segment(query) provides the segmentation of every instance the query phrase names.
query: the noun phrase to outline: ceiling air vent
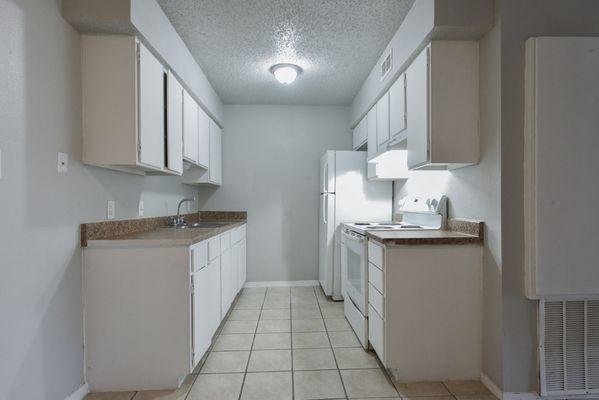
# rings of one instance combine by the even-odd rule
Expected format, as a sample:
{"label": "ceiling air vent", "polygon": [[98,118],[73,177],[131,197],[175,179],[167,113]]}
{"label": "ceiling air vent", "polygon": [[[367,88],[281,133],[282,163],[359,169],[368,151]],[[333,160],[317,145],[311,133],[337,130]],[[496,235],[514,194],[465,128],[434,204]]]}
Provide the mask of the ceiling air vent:
{"label": "ceiling air vent", "polygon": [[541,396],[550,396],[599,394],[599,300],[584,300],[553,301],[543,300],[539,301],[539,346],[541,377]]}
{"label": "ceiling air vent", "polygon": [[382,81],[388,74],[392,68],[392,48],[390,48],[388,52],[381,65],[381,73],[380,80]]}

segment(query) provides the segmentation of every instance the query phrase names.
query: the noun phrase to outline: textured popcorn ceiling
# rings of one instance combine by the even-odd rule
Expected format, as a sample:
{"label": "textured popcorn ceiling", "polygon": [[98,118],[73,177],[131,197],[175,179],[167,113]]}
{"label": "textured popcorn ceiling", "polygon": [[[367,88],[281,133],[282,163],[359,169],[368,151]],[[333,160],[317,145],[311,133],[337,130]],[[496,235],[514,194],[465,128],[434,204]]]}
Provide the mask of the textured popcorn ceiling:
{"label": "textured popcorn ceiling", "polygon": [[[415,0],[183,0],[157,0],[205,73],[224,103],[233,104],[285,104],[346,105],[350,103]],[[286,86],[279,84],[269,71],[271,65],[283,62],[297,63],[304,71],[293,84]]]}

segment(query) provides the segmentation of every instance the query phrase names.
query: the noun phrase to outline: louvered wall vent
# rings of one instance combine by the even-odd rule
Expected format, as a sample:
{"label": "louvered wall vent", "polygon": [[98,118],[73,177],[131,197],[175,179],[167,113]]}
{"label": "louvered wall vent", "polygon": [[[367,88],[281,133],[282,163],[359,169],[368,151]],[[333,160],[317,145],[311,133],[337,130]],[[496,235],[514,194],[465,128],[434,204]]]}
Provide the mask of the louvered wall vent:
{"label": "louvered wall vent", "polygon": [[574,395],[599,394],[599,300],[578,300],[558,301],[540,300],[539,307],[540,338],[539,342],[541,373],[541,395],[545,396],[558,395]]}

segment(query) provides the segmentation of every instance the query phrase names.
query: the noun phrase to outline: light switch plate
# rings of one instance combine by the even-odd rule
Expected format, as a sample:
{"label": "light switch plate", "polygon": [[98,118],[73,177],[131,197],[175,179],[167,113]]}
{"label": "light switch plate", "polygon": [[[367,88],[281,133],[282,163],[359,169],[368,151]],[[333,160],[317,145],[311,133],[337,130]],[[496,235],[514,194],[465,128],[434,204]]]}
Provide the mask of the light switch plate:
{"label": "light switch plate", "polygon": [[144,201],[142,200],[140,200],[138,206],[138,216],[140,217],[144,216]]}
{"label": "light switch plate", "polygon": [[57,169],[58,173],[64,174],[67,173],[68,169],[68,155],[69,154],[60,152],[58,153],[57,162]]}
{"label": "light switch plate", "polygon": [[114,219],[115,217],[115,211],[116,205],[115,201],[108,201],[107,204],[107,219]]}

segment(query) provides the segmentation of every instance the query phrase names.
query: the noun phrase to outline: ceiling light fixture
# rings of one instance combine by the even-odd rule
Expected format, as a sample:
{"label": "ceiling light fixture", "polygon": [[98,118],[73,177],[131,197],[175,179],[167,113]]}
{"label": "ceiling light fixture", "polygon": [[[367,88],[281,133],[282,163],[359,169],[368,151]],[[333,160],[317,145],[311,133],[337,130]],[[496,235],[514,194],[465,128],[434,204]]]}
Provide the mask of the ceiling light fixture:
{"label": "ceiling light fixture", "polygon": [[302,71],[300,67],[294,64],[284,63],[273,65],[270,69],[271,72],[280,83],[285,84],[290,84],[295,81],[300,72]]}

